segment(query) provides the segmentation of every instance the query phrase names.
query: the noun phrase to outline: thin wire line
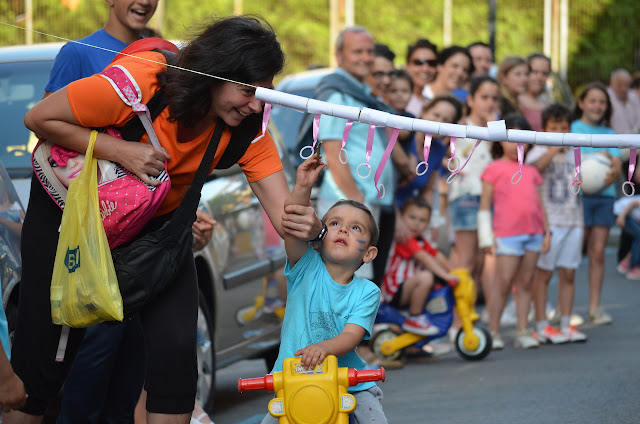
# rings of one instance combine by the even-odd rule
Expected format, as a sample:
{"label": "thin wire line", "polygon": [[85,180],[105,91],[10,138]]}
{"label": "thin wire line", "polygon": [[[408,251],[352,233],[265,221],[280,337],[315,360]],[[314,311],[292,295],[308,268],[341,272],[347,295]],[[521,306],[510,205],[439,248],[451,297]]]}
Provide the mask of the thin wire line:
{"label": "thin wire line", "polygon": [[236,81],[222,77],[213,75],[198,71],[173,65],[166,63],[153,60],[130,54],[124,53],[110,49],[78,41],[35,30],[31,30],[15,25],[0,21],[0,24],[26,31],[30,31],[39,34],[82,45],[114,53],[139,59],[177,69],[221,80],[254,88],[258,87],[247,83],[245,83]]}

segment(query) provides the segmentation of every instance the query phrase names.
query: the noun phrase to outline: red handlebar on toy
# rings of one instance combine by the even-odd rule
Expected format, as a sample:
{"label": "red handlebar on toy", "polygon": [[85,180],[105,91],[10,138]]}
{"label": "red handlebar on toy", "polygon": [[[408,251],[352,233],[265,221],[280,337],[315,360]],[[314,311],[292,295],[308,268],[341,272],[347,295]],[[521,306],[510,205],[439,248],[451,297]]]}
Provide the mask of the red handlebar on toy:
{"label": "red handlebar on toy", "polygon": [[363,370],[359,371],[355,369],[350,368],[348,371],[349,383],[350,386],[354,386],[360,383],[365,382],[377,381],[379,380],[385,382],[385,369],[383,368],[372,370]]}
{"label": "red handlebar on toy", "polygon": [[[349,386],[354,386],[362,382],[379,381],[385,381],[386,374],[384,368],[373,370],[358,370],[351,368],[348,371]],[[264,390],[272,392],[274,391],[273,375],[269,374],[264,377],[246,379],[238,378],[238,388],[239,392],[250,391]]]}
{"label": "red handlebar on toy", "polygon": [[264,377],[246,379],[238,378],[238,389],[240,393],[247,391],[251,391],[264,390],[272,392],[274,391],[273,377],[270,373]]}

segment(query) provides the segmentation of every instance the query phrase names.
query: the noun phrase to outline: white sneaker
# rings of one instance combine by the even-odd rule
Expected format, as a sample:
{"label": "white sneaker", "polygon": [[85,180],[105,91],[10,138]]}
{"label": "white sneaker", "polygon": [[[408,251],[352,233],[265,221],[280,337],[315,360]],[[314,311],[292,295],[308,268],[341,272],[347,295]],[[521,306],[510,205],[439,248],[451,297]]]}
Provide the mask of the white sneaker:
{"label": "white sneaker", "polygon": [[584,323],[584,319],[580,315],[576,314],[572,314],[570,318],[570,325],[576,327],[577,327],[583,324]]}
{"label": "white sneaker", "polygon": [[559,344],[568,342],[569,338],[567,334],[555,327],[548,325],[540,332],[534,332],[534,338],[536,338],[539,343],[544,343]]}
{"label": "white sneaker", "polygon": [[492,349],[495,350],[500,350],[504,349],[504,343],[499,334],[497,333],[491,333],[492,339]]}
{"label": "white sneaker", "polygon": [[516,337],[513,345],[517,348],[528,349],[533,348],[537,348],[539,345],[538,341],[533,337],[532,333],[527,330],[522,330],[524,331],[519,332]]}
{"label": "white sneaker", "polygon": [[605,313],[604,309],[600,306],[589,312],[589,320],[592,324],[599,325],[604,325],[612,323],[612,319],[610,315],[606,311]]}
{"label": "white sneaker", "polygon": [[587,336],[583,333],[578,330],[575,326],[569,326],[561,330],[562,332],[567,338],[569,342],[584,342],[587,340]]}

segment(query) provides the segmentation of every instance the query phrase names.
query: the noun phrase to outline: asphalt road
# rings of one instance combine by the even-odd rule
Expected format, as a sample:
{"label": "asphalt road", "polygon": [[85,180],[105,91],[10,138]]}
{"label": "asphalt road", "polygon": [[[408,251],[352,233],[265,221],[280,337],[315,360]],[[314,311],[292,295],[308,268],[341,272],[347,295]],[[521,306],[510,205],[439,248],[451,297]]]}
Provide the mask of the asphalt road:
{"label": "asphalt road", "polygon": [[[640,423],[640,281],[628,281],[615,271],[615,252],[611,249],[608,254],[602,305],[615,318],[612,325],[599,327],[585,324],[580,328],[589,338],[585,344],[545,345],[539,348],[525,351],[513,348],[514,327],[506,327],[501,331],[507,347],[502,351],[493,352],[483,361],[469,362],[452,352],[438,358],[408,362],[404,368],[387,371],[387,382],[379,383],[385,395],[383,405],[389,422],[394,424],[437,423],[489,423],[493,424],[558,423],[602,423],[633,424]],[[216,407],[213,417],[216,424],[258,424],[266,412],[266,405],[273,394],[256,392],[238,394],[237,379],[263,376],[267,371],[262,360],[241,362],[218,372]],[[576,314],[586,315],[588,294],[585,262],[577,272]],[[556,300],[556,285],[552,283],[549,300]]]}

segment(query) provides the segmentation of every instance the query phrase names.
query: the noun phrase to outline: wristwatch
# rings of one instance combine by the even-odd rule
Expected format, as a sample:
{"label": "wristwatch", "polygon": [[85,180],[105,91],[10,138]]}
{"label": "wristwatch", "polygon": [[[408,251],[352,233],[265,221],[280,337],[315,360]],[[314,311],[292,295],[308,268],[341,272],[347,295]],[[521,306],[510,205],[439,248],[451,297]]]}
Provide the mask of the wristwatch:
{"label": "wristwatch", "polygon": [[325,222],[321,220],[322,224],[322,228],[320,232],[316,238],[311,240],[309,240],[309,242],[314,243],[318,243],[324,240],[328,230]]}

